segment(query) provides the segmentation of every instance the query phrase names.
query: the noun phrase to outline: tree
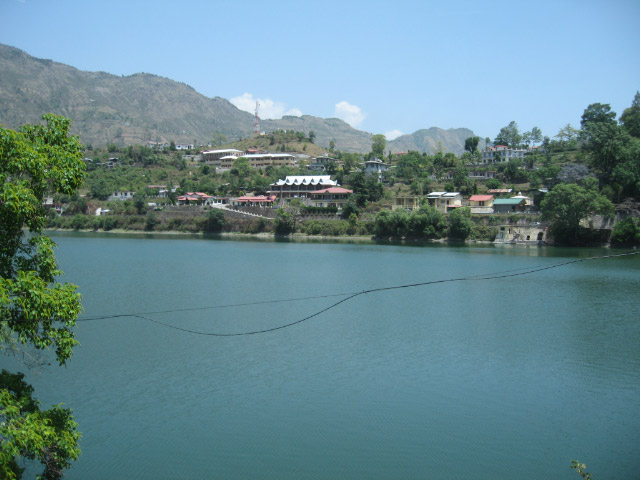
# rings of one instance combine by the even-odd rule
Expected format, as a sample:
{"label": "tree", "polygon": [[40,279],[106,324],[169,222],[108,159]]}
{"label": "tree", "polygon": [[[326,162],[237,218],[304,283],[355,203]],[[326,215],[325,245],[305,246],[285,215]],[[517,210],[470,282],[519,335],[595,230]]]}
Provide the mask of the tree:
{"label": "tree", "polygon": [[280,209],[277,212],[276,216],[274,220],[274,230],[275,234],[280,235],[289,235],[295,231],[295,218],[293,214]]}
{"label": "tree", "polygon": [[311,130],[308,134],[309,142],[313,144],[315,140],[316,136],[315,132]]}
{"label": "tree", "polygon": [[[77,138],[68,136],[70,120],[47,113],[43,118],[47,125],[26,125],[15,131],[0,128],[0,265],[0,324],[2,348],[13,342],[39,349],[55,348],[56,359],[61,366],[67,363],[77,342],[72,329],[81,310],[80,297],[74,285],[56,283],[55,279],[60,274],[53,251],[55,243],[42,233],[47,215],[41,204],[45,194],[55,192],[67,195],[74,195],[83,182],[85,165],[82,159],[82,147]],[[19,458],[37,460],[45,466],[41,478],[60,479],[63,471],[80,453],[78,446],[80,436],[70,410],[56,406],[44,411],[33,397],[33,390],[24,380],[24,374],[3,371],[0,380],[0,478],[20,478],[22,471],[18,463]],[[28,237],[23,229],[30,231]]]}
{"label": "tree", "polygon": [[473,223],[471,219],[471,210],[469,207],[455,208],[451,213],[449,213],[447,218],[448,230],[448,235],[449,239],[464,240],[470,235],[473,228]]}
{"label": "tree", "polygon": [[534,146],[538,143],[542,143],[543,137],[541,129],[537,127],[533,127],[531,131],[531,142],[532,142]]}
{"label": "tree", "polygon": [[589,105],[582,115],[581,127],[582,127],[581,137],[585,143],[585,150],[592,152],[592,165],[599,173],[600,180],[605,184],[610,183],[613,172],[618,164],[624,161],[625,151],[629,144],[630,138],[626,129],[618,125],[615,119],[616,114],[611,110],[609,105],[597,103]]}
{"label": "tree", "polygon": [[465,142],[464,149],[472,154],[476,152],[478,147],[478,145],[481,139],[477,136],[473,136],[465,139]]}
{"label": "tree", "polygon": [[222,231],[225,224],[225,219],[224,214],[221,209],[216,208],[208,212],[204,225],[204,231],[207,232],[216,233]]}
{"label": "tree", "polygon": [[377,134],[372,136],[371,156],[374,158],[378,158],[382,159],[384,155],[384,151],[386,147],[386,137],[381,134]]}
{"label": "tree", "polygon": [[576,184],[558,184],[547,194],[541,204],[542,219],[550,222],[550,231],[555,240],[559,243],[574,245],[579,242],[584,231],[580,223],[595,214],[612,215],[614,210],[613,205],[608,199],[598,192],[596,188],[585,188]]}
{"label": "tree", "polygon": [[508,146],[512,148],[516,148],[520,145],[522,141],[522,137],[519,131],[518,125],[515,121],[511,121],[508,126],[502,128],[494,140],[494,145],[504,145]]}
{"label": "tree", "polygon": [[611,240],[612,245],[626,247],[640,246],[640,218],[636,217],[628,217],[616,223],[612,231]]}
{"label": "tree", "polygon": [[620,122],[631,136],[638,138],[640,138],[640,92],[636,92],[631,107],[625,109],[620,118]]}

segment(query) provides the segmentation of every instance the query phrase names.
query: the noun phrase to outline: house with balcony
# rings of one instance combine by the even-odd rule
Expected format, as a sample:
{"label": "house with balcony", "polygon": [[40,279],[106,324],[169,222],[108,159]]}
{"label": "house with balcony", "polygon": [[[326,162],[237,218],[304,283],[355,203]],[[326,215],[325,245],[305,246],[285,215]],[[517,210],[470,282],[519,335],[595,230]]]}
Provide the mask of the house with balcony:
{"label": "house with balcony", "polygon": [[421,203],[422,197],[415,195],[404,195],[395,197],[391,205],[391,209],[394,211],[398,209],[405,210],[409,212],[419,209],[421,207]]}
{"label": "house with balcony", "polygon": [[481,164],[494,164],[507,163],[514,159],[522,159],[523,161],[528,150],[524,149],[516,149],[503,145],[498,145],[491,147],[487,147],[482,153],[482,157]]}
{"label": "house with balcony", "polygon": [[472,195],[468,200],[472,213],[477,214],[489,214],[493,213],[493,203],[496,198],[492,195]]}
{"label": "house with balcony", "polygon": [[381,159],[376,158],[364,162],[364,171],[365,175],[369,175],[377,177],[379,183],[384,180],[384,176],[385,172],[389,169],[389,166],[384,163]]}
{"label": "house with balcony", "polygon": [[318,207],[334,207],[341,208],[349,199],[353,193],[353,190],[346,189],[341,187],[332,187],[310,192],[309,197],[313,206]]}
{"label": "house with balcony", "polygon": [[432,192],[427,195],[428,204],[443,213],[448,213],[452,209],[461,207],[463,198],[459,192]]}

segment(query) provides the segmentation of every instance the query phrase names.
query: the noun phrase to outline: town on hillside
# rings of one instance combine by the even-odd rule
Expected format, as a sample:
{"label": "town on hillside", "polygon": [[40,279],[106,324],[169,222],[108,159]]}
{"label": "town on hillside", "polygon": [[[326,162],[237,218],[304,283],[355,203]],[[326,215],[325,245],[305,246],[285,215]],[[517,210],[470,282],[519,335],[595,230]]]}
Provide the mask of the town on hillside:
{"label": "town on hillside", "polygon": [[[620,240],[632,244],[639,214],[638,139],[631,114],[640,108],[638,97],[618,122],[608,105],[592,104],[586,109],[580,129],[567,125],[551,139],[536,128],[521,133],[515,120],[503,128],[494,139],[466,138],[463,155],[439,151],[432,155],[414,151],[395,153],[386,150],[386,137],[374,134],[370,153],[363,154],[347,153],[315,145],[313,132],[276,131],[226,145],[193,146],[162,142],[124,148],[111,144],[106,149],[88,148],[84,155],[87,168],[85,191],[75,198],[49,197],[44,204],[52,209],[51,228],[202,231],[259,232],[375,236],[380,238],[469,239],[508,243],[538,243],[597,244]],[[613,231],[618,224],[622,226],[626,240]],[[617,140],[611,153],[611,136]]]}

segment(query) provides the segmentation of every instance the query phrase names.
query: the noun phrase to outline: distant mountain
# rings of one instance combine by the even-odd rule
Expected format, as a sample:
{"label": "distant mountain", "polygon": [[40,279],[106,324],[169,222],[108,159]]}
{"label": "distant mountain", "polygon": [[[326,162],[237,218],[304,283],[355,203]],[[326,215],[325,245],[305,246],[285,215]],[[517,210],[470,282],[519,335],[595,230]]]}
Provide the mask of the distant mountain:
{"label": "distant mountain", "polygon": [[387,143],[388,149],[395,153],[400,152],[405,152],[410,150],[430,153],[431,154],[437,152],[440,148],[445,152],[452,152],[460,156],[464,151],[464,145],[465,139],[474,135],[473,131],[465,128],[454,128],[445,130],[435,127],[419,130],[411,134],[403,135]]}
{"label": "distant mountain", "polygon": [[[217,132],[226,136],[228,142],[248,137],[253,133],[253,115],[240,110],[227,100],[219,97],[209,98],[197,92],[188,85],[155,75],[142,73],[121,77],[102,72],[87,72],[50,60],[37,59],[16,48],[0,44],[0,124],[14,129],[23,124],[39,122],[43,113],[51,112],[72,118],[72,133],[78,134],[82,143],[102,146],[112,142],[121,145],[143,144],[149,141],[174,141],[178,143],[208,143]],[[286,116],[279,120],[261,120],[261,129],[268,132],[277,129],[291,129],[307,133],[312,129],[316,135],[316,144],[327,148],[333,139],[338,150],[362,153],[370,151],[372,134],[355,129],[340,119],[334,118],[324,119],[308,115],[298,117]],[[468,129],[442,130],[434,127],[388,142],[388,148],[393,152],[415,150],[432,153],[441,148],[458,154],[463,151],[464,139],[474,134]]]}

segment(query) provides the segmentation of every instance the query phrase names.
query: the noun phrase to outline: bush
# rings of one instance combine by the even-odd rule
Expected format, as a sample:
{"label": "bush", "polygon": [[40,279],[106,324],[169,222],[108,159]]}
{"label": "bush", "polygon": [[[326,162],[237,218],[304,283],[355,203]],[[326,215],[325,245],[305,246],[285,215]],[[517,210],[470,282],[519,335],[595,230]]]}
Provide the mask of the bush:
{"label": "bush", "polygon": [[497,235],[497,228],[489,226],[483,225],[475,225],[472,230],[469,237],[475,240],[479,240],[494,241]]}
{"label": "bush", "polygon": [[203,228],[205,232],[209,232],[214,233],[221,232],[225,224],[225,220],[224,213],[219,209],[215,209],[208,212],[206,218]]}
{"label": "bush", "polygon": [[611,244],[615,246],[622,246],[627,247],[636,246],[640,246],[640,218],[628,217],[615,224],[611,237]]}
{"label": "bush", "polygon": [[471,219],[471,209],[466,207],[454,209],[450,214],[449,212],[447,221],[448,225],[448,235],[449,239],[464,240],[469,237],[473,228],[473,223]]}
{"label": "bush", "polygon": [[275,234],[280,235],[288,235],[294,232],[295,228],[295,220],[294,216],[290,213],[283,210],[278,210],[276,217],[274,221],[274,228]]}

